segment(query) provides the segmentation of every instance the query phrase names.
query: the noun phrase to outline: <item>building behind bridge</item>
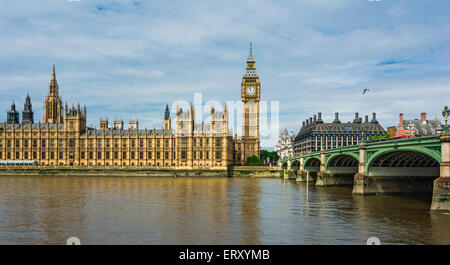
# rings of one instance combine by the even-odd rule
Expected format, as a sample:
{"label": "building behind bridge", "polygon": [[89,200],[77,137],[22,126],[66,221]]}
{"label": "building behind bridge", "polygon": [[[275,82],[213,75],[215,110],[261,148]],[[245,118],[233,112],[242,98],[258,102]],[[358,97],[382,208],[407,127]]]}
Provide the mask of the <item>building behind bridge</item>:
{"label": "building behind bridge", "polygon": [[443,132],[443,127],[440,122],[440,121],[437,117],[432,120],[427,120],[426,113],[423,112],[420,119],[409,120],[405,120],[403,113],[400,113],[399,118],[399,123],[396,129],[396,136],[407,135],[414,137],[415,136],[421,136],[438,134]]}
{"label": "building behind bridge", "polygon": [[294,150],[293,146],[294,136],[289,134],[286,128],[280,133],[279,138],[277,143],[274,147],[274,151],[279,155],[280,159],[282,159],[290,157],[294,155]]}
{"label": "building behind bridge", "polygon": [[325,150],[350,145],[355,145],[360,143],[362,138],[366,139],[370,139],[370,137],[384,135],[386,132],[376,119],[376,113],[372,113],[372,118],[369,122],[369,116],[365,115],[365,121],[363,122],[361,117],[359,117],[359,113],[355,113],[355,118],[353,122],[343,123],[339,120],[339,113],[336,112],[334,121],[330,123],[325,123],[322,119],[320,111],[317,116],[315,115],[304,121],[300,130],[294,140],[294,151],[295,155],[299,155],[316,151]]}

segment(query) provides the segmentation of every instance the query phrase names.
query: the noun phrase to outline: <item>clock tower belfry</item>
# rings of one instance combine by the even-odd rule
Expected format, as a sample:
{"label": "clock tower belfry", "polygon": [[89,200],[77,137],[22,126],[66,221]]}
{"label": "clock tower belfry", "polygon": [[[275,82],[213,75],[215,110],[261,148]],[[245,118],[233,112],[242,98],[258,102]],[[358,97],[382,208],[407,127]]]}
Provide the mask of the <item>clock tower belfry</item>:
{"label": "clock tower belfry", "polygon": [[250,156],[255,155],[259,157],[260,146],[259,133],[259,112],[260,90],[260,82],[258,74],[255,67],[255,60],[253,56],[252,45],[250,41],[250,49],[249,56],[246,63],[246,69],[243,76],[241,84],[242,115],[242,149],[241,162],[244,162]]}

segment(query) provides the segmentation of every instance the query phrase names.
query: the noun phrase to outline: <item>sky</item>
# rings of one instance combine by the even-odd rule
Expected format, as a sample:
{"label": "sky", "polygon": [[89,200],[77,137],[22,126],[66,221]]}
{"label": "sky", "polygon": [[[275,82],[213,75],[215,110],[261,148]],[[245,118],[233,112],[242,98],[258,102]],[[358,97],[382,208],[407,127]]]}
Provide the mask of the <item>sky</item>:
{"label": "sky", "polygon": [[[450,2],[446,0],[393,0],[371,1],[367,0],[243,1],[204,1],[72,0],[32,0],[12,1],[0,0],[0,113],[0,121],[4,122],[12,101],[22,110],[26,95],[30,94],[36,121],[42,120],[42,107],[51,76],[52,63],[56,65],[56,74],[63,102],[87,104],[87,124],[99,128],[99,119],[139,119],[140,127],[161,128],[165,105],[179,100],[194,101],[194,93],[202,93],[203,101],[216,100],[220,102],[240,100],[240,85],[249,51],[249,42],[253,41],[253,53],[261,82],[261,101],[279,103],[279,130],[285,128],[296,135],[303,121],[319,111],[325,121],[331,122],[338,111],[342,122],[353,121],[355,111],[362,117],[376,111],[378,120],[384,128],[398,124],[399,113],[404,113],[406,119],[419,118],[422,111],[430,118],[442,118],[442,109],[450,102]],[[272,138],[262,140],[262,147],[273,147],[276,141]],[[364,87],[370,90],[363,95]]]}

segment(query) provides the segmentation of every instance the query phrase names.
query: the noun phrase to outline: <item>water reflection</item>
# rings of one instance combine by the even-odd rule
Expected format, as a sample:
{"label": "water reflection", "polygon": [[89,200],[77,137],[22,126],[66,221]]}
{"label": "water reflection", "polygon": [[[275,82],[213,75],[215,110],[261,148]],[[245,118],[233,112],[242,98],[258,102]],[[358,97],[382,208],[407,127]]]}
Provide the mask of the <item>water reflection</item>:
{"label": "water reflection", "polygon": [[323,188],[309,187],[309,200],[306,200],[306,185],[274,179],[180,178],[137,178],[73,177],[66,178],[50,177],[0,177],[0,244],[64,244],[67,238],[75,236],[81,239],[82,244],[364,244],[368,237],[378,236],[384,244],[450,244],[450,215],[429,213],[429,197],[374,196],[370,197],[352,196],[350,188]]}

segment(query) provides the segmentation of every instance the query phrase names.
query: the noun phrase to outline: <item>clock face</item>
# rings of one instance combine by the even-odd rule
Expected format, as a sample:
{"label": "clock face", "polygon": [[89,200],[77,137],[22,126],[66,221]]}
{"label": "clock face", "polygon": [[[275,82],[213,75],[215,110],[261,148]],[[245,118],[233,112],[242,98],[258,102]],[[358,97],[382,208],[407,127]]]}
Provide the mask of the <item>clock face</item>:
{"label": "clock face", "polygon": [[256,90],[253,86],[248,86],[246,89],[246,94],[250,96],[253,96],[255,94]]}

